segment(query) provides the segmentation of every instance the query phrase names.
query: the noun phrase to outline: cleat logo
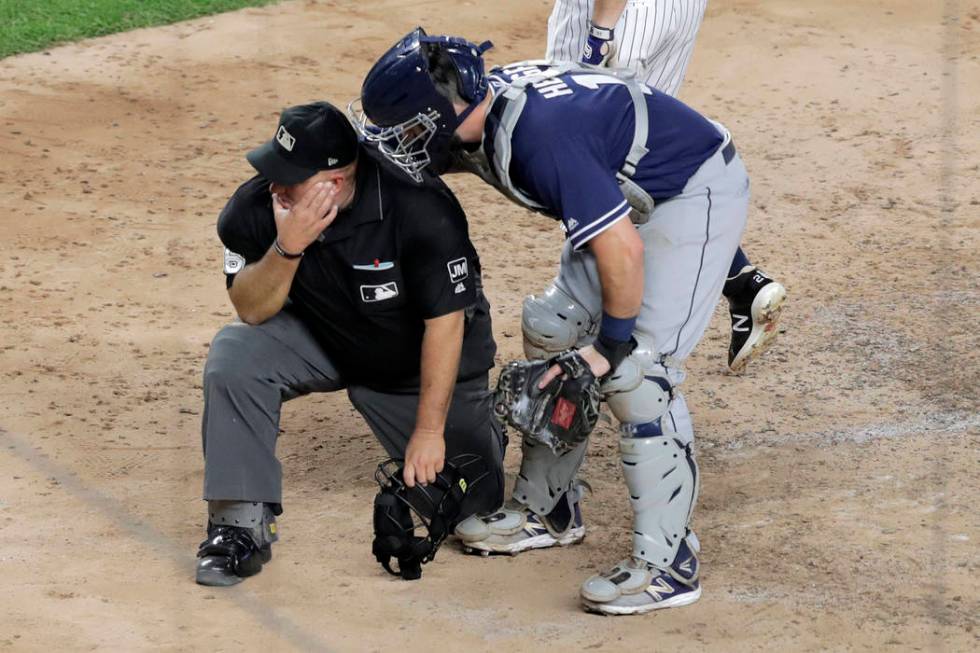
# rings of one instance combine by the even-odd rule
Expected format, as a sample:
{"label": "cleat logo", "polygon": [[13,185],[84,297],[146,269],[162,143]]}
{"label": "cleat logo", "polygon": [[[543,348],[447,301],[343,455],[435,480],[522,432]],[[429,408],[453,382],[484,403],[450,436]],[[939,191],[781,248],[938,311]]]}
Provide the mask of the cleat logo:
{"label": "cleat logo", "polygon": [[692,559],[690,558],[685,561],[678,566],[679,570],[688,574],[693,573],[691,566]]}
{"label": "cleat logo", "polygon": [[629,580],[631,574],[627,571],[621,571],[617,573],[619,567],[603,574],[602,575],[615,584],[619,585]]}
{"label": "cleat logo", "polygon": [[744,315],[739,315],[732,312],[732,317],[736,319],[736,321],[732,327],[732,331],[739,332],[747,332],[751,329],[744,325],[749,321],[749,317]]}
{"label": "cleat logo", "polygon": [[655,601],[661,601],[665,595],[673,594],[675,590],[669,584],[662,576],[657,578],[647,587],[645,591],[651,595]]}

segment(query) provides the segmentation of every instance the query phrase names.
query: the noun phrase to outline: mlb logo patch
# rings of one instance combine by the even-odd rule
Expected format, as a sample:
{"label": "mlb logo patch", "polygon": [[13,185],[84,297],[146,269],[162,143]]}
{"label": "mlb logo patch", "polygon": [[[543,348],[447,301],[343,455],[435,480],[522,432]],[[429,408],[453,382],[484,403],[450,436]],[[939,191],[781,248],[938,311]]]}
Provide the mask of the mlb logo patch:
{"label": "mlb logo patch", "polygon": [[399,295],[399,293],[396,282],[392,281],[387,283],[375,285],[360,285],[361,300],[365,302],[377,302],[391,299]]}
{"label": "mlb logo patch", "polygon": [[281,125],[277,133],[276,138],[277,142],[286,150],[291,152],[295,144],[295,138]]}
{"label": "mlb logo patch", "polygon": [[447,266],[451,283],[457,283],[467,278],[468,278],[468,263],[466,258],[462,257],[448,262]]}

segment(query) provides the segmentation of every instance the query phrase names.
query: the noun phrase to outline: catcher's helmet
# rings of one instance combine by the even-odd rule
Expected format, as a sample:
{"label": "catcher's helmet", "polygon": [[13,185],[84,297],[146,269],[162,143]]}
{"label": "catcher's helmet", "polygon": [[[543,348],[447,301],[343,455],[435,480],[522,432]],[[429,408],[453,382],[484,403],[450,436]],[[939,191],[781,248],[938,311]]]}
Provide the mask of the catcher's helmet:
{"label": "catcher's helmet", "polygon": [[[374,539],[371,551],[387,572],[407,580],[419,579],[421,575],[421,565],[433,560],[440,545],[456,526],[465,496],[489,473],[481,456],[474,454],[462,454],[446,460],[442,471],[436,475],[436,481],[427,485],[416,484],[413,488],[408,488],[403,481],[403,466],[401,461],[391,459],[380,464],[374,475],[381,489],[374,502]],[[398,570],[393,569],[391,565],[393,558],[398,560]]]}
{"label": "catcher's helmet", "polygon": [[[376,62],[362,83],[361,98],[350,103],[348,110],[355,128],[363,139],[377,144],[382,154],[417,181],[421,181],[421,171],[427,166],[437,174],[443,172],[448,164],[451,138],[457,127],[486,96],[488,87],[482,54],[493,46],[489,41],[477,45],[461,38],[445,36],[429,36],[419,27],[401,39]],[[450,63],[455,74],[456,88],[459,98],[468,103],[468,108],[457,117],[452,101],[440,92],[433,77],[432,63],[440,59]]]}

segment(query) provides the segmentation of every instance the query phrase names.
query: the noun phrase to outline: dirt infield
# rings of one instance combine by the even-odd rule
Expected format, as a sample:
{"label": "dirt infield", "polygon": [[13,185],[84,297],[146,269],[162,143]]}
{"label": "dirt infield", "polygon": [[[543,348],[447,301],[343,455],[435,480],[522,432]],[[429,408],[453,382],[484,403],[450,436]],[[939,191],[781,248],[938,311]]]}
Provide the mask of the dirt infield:
{"label": "dirt infield", "polygon": [[[704,598],[694,606],[645,617],[600,619],[577,610],[577,588],[584,576],[627,553],[630,522],[612,428],[600,428],[583,471],[596,490],[584,508],[590,535],[581,546],[508,558],[470,558],[448,545],[417,584],[388,579],[369,554],[372,471],[382,451],[343,395],[309,397],[286,405],[280,451],[286,477],[283,539],[263,573],[232,590],[198,587],[192,581],[194,553],[201,538],[200,375],[211,335],[231,318],[214,224],[227,195],[251,172],[242,154],[270,135],[281,107],[324,97],[339,103],[353,97],[373,58],[414,24],[496,42],[492,63],[538,57],[543,51],[549,0],[448,3],[417,0],[294,2],[105,38],[0,61],[0,375],[0,650],[495,650],[724,651],[977,650],[980,607],[978,416],[978,162],[980,158],[980,9],[975,2],[890,0],[712,0],[681,98],[729,126],[752,175],[754,196],[745,249],[790,289],[783,334],[773,351],[742,378],[724,373],[726,326],[722,309],[690,363],[686,394],[694,413],[703,483],[695,525],[703,546]],[[550,279],[562,240],[556,226],[505,203],[475,178],[453,179],[485,267],[501,361],[520,355],[519,302]],[[507,469],[515,472],[519,447],[511,446]]]}

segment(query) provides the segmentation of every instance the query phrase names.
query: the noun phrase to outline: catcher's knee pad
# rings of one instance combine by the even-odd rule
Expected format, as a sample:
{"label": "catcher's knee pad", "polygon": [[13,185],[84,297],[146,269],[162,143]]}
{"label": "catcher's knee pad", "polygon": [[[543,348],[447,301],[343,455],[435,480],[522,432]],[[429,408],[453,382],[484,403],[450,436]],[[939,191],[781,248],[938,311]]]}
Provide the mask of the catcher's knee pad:
{"label": "catcher's knee pad", "polygon": [[522,317],[522,331],[525,356],[530,360],[543,360],[565,350],[575,347],[582,337],[595,332],[595,321],[588,311],[552,283],[543,293],[526,297],[523,304]]}
{"label": "catcher's knee pad", "polygon": [[600,390],[611,411],[622,424],[631,425],[640,431],[639,435],[657,435],[663,431],[658,431],[661,418],[668,413],[673,395],[673,389],[662,368],[659,372],[655,371],[657,367],[656,355],[646,337],[638,336],[636,348],[603,383]]}
{"label": "catcher's knee pad", "polygon": [[515,482],[513,498],[539,516],[547,516],[555,507],[562,496],[574,487],[576,475],[583,461],[587,446],[587,440],[566,451],[559,455],[554,453],[548,445],[533,441],[525,436],[522,443],[522,463]]}
{"label": "catcher's knee pad", "polygon": [[690,445],[686,445],[670,433],[648,437],[635,437],[636,429],[624,429],[624,436],[620,441],[620,453],[634,517],[633,530],[633,555],[661,569],[667,569],[673,562],[682,540],[688,533],[688,525],[699,490],[698,470]]}

